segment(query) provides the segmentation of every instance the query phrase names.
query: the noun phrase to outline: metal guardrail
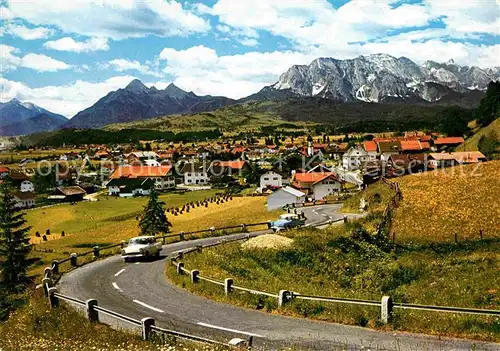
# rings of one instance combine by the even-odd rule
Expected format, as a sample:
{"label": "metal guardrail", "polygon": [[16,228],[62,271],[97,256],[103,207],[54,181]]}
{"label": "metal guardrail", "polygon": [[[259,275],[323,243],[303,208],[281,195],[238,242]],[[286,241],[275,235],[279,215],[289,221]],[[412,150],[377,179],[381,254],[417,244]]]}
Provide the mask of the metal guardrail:
{"label": "metal guardrail", "polygon": [[[373,306],[381,308],[381,322],[388,323],[392,320],[393,309],[407,309],[454,313],[463,314],[487,315],[500,316],[500,310],[493,310],[446,306],[442,306],[424,305],[395,302],[388,296],[383,296],[380,301],[374,300],[353,299],[349,298],[320,296],[308,295],[293,292],[286,290],[282,290],[277,294],[239,286],[233,284],[233,278],[226,278],[224,281],[204,276],[197,275],[197,280],[191,280],[194,284],[200,279],[223,287],[226,295],[235,290],[243,291],[252,294],[266,296],[278,299],[278,305],[280,306],[293,300],[294,299],[334,303],[339,303],[355,305]],[[197,272],[199,270],[187,270],[182,262],[177,262],[178,256],[173,256],[171,262],[178,268],[178,272],[188,273]],[[231,241],[217,243],[218,246]],[[243,237],[232,241],[244,239]],[[189,250],[190,253],[197,250]]]}
{"label": "metal guardrail", "polygon": [[[231,347],[234,345],[198,336],[159,327],[154,325],[154,319],[150,318],[146,318],[139,320],[133,318],[116,312],[98,305],[96,300],[94,304],[89,304],[89,300],[85,301],[69,296],[58,293],[53,284],[54,275],[59,275],[59,266],[66,262],[70,262],[72,266],[77,267],[77,258],[87,255],[93,254],[96,258],[100,256],[100,251],[124,246],[124,242],[120,242],[122,243],[109,245],[102,247],[96,246],[91,250],[85,251],[81,253],[74,253],[66,258],[52,261],[52,266],[45,268],[44,274],[41,286],[49,300],[50,307],[57,307],[60,300],[75,304],[86,308],[88,318],[98,320],[98,313],[102,313],[111,317],[131,324],[142,328],[143,339],[147,340],[151,338],[152,332],[160,333],[167,335],[192,341]],[[156,238],[161,239],[167,237],[178,237],[182,240],[184,235],[212,232],[219,230],[253,227],[267,224],[269,222],[260,222],[219,228],[216,229],[212,228],[205,230],[185,233],[172,234]],[[202,247],[210,247],[217,243],[203,245],[186,249],[178,252],[187,253],[199,250]],[[211,278],[197,275],[197,278],[203,280],[224,286],[224,283]],[[231,242],[249,237],[249,233],[247,236],[239,237],[235,239],[227,239],[223,242]],[[246,346],[251,347],[253,340],[252,336],[244,342]],[[181,267],[182,272],[190,273],[185,268]]]}

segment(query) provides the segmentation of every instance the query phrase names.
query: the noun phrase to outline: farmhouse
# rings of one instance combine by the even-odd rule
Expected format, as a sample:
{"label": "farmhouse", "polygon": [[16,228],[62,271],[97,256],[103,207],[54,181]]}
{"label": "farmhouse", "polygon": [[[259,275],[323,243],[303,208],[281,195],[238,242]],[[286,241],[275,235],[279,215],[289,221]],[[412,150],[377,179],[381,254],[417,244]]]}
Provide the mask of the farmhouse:
{"label": "farmhouse", "polygon": [[203,162],[194,161],[192,162],[188,162],[184,164],[180,171],[183,176],[185,185],[205,185],[210,183],[210,179],[208,169],[208,165]]}
{"label": "farmhouse", "polygon": [[306,198],[306,194],[300,191],[288,186],[281,188],[276,191],[272,194],[267,197],[267,210],[270,211],[282,208],[283,206],[297,203],[301,203],[305,202]]}
{"label": "farmhouse", "polygon": [[378,152],[379,150],[381,160],[385,162],[388,160],[389,156],[399,154],[401,150],[401,143],[398,141],[382,141],[378,142]]}
{"label": "farmhouse", "polygon": [[[151,179],[154,183],[155,189],[160,190],[167,190],[165,189],[175,188],[175,179],[171,165],[166,166],[121,166],[115,169],[109,178],[112,180],[116,179],[120,180],[131,179]],[[113,184],[120,186],[120,182],[113,182]],[[108,193],[111,195],[108,186]]]}
{"label": "farmhouse", "polygon": [[342,157],[342,165],[344,169],[349,170],[356,170],[360,169],[362,163],[369,161],[370,157],[368,153],[363,148],[359,146],[355,146],[350,148]]}
{"label": "farmhouse", "polygon": [[107,184],[108,190],[108,194],[121,197],[128,197],[149,195],[151,189],[154,185],[154,180],[147,178],[119,178],[115,179],[111,179]]}
{"label": "farmhouse", "polygon": [[332,172],[319,173],[315,172],[309,173],[296,173],[293,177],[293,185],[294,187],[303,191],[314,200],[323,200],[327,196],[335,192],[339,193],[342,191],[344,182],[338,178],[337,174]]}
{"label": "farmhouse", "polygon": [[462,152],[440,153],[432,153],[428,154],[428,159],[427,163],[429,168],[437,168],[448,167],[453,166],[459,164],[468,164],[481,162],[485,162],[486,158],[481,152],[477,151],[472,151],[468,152]]}
{"label": "farmhouse", "polygon": [[289,184],[288,180],[284,174],[275,170],[270,170],[260,176],[260,184],[259,188],[261,191],[266,188],[280,188],[284,185]]}
{"label": "farmhouse", "polygon": [[84,196],[87,194],[85,190],[78,186],[63,186],[56,188],[53,194],[48,197],[49,200],[58,200],[62,202],[75,202],[82,201]]}
{"label": "farmhouse", "polygon": [[11,170],[8,174],[8,178],[12,181],[13,185],[17,187],[22,192],[34,192],[35,190],[33,182],[31,181],[29,176],[23,172],[21,171],[17,171]]}
{"label": "farmhouse", "polygon": [[16,202],[14,207],[21,208],[30,208],[35,206],[35,193],[33,192],[27,192],[29,191],[23,192],[19,191],[14,194],[14,198]]}
{"label": "farmhouse", "polygon": [[371,160],[376,160],[378,157],[378,149],[377,144],[375,141],[371,140],[372,141],[364,141],[363,143],[363,147],[366,152],[367,152],[370,159]]}
{"label": "farmhouse", "polygon": [[224,174],[233,175],[243,175],[251,172],[251,167],[248,161],[242,160],[235,161],[217,161],[212,163],[211,167],[215,173],[217,169]]}
{"label": "farmhouse", "polygon": [[440,137],[442,138],[438,138],[433,141],[434,147],[436,151],[441,151],[446,150],[457,147],[458,146],[464,142],[464,139],[461,137]]}

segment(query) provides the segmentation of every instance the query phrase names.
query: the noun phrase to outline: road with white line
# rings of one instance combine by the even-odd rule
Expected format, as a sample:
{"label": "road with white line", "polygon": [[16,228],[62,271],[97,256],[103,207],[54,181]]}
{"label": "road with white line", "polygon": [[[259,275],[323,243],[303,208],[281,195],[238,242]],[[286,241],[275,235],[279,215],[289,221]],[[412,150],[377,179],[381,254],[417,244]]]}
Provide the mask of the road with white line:
{"label": "road with white line", "polygon": [[[165,276],[165,258],[176,251],[198,245],[203,245],[219,242],[228,237],[244,237],[248,234],[236,234],[226,237],[208,238],[182,242],[164,246],[161,259],[150,262],[125,263],[121,257],[115,256],[86,265],[63,276],[58,286],[61,293],[84,300],[92,298],[97,300],[99,305],[136,319],[151,317],[155,319],[158,326],[227,342],[234,337],[247,338],[252,335],[256,349],[271,350],[291,346],[295,349],[320,350],[356,349],[413,350],[500,350],[497,344],[458,339],[440,338],[418,334],[375,331],[371,329],[276,315],[216,302],[193,294],[170,283]],[[327,220],[343,218],[343,214],[338,214],[339,205],[329,205],[300,209],[305,212],[309,223],[319,224]],[[103,315],[100,320],[116,327],[127,328],[131,325],[113,320]],[[269,287],[269,291],[278,292],[282,287]],[[251,236],[261,235],[266,232],[254,232]]]}

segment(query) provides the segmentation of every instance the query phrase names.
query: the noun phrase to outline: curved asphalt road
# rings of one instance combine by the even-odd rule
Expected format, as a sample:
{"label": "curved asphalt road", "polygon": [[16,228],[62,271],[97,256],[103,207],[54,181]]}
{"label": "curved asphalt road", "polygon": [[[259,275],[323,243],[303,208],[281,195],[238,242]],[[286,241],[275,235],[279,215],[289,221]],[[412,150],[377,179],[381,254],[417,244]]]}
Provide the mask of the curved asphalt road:
{"label": "curved asphalt road", "polygon": [[[383,332],[357,327],[275,315],[216,302],[190,293],[169,283],[164,275],[165,265],[164,259],[151,262],[125,263],[121,257],[116,256],[86,265],[63,276],[58,286],[61,293],[84,300],[93,298],[98,300],[99,305],[137,319],[152,317],[156,319],[156,325],[227,342],[234,337],[247,338],[252,334],[255,348],[268,350],[291,346],[295,349],[331,350],[344,349],[354,350],[363,348],[393,350],[487,350],[500,350],[500,346],[497,344],[447,338],[440,338],[416,334]],[[308,219],[308,224],[317,224],[344,217],[336,212],[341,205],[331,205],[303,209]],[[163,258],[176,251],[198,245],[204,245],[220,241],[226,237],[217,237],[177,243],[164,246],[162,253]],[[101,314],[101,321],[120,328],[132,328],[129,324],[111,319]],[[270,291],[277,292],[281,287],[270,287]],[[251,236],[261,235],[266,232],[253,232]],[[227,237],[246,236],[248,234],[235,234]]]}

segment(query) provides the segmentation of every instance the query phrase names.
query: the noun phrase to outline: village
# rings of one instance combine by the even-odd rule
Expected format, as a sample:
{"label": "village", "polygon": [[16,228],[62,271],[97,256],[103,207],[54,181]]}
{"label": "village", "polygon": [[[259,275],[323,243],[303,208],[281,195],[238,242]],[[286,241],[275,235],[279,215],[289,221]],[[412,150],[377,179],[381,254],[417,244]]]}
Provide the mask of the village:
{"label": "village", "polygon": [[17,207],[28,208],[66,202],[95,201],[97,195],[115,196],[124,198],[149,195],[152,188],[159,192],[193,191],[213,188],[253,196],[268,195],[266,208],[270,211],[295,203],[322,201],[329,198],[336,198],[360,190],[383,177],[393,177],[451,167],[457,165],[483,162],[487,159],[480,151],[453,151],[465,141],[462,137],[444,137],[436,133],[406,132],[399,135],[357,135],[334,138],[326,135],[256,139],[207,141],[196,143],[170,143],[150,141],[131,145],[86,145],[77,147],[39,150],[32,148],[14,153],[19,161],[13,165],[12,150],[9,159],[0,154],[0,179],[9,178],[18,189],[16,193]]}

